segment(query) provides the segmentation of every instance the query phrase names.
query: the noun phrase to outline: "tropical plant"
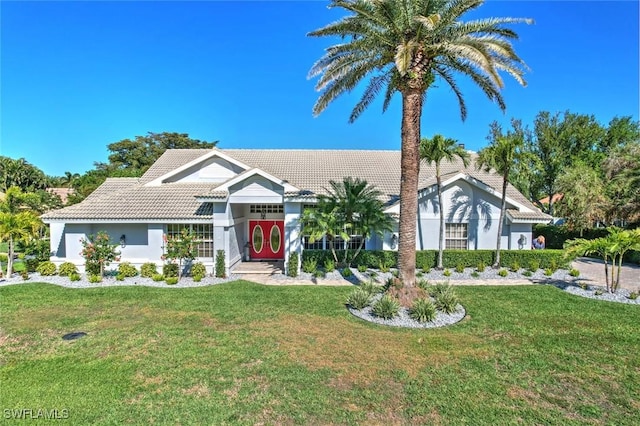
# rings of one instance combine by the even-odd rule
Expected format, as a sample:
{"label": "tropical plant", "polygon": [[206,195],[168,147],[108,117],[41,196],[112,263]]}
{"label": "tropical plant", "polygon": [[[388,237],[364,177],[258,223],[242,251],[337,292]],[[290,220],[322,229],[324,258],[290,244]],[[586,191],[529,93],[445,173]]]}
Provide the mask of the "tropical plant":
{"label": "tropical plant", "polygon": [[355,309],[360,310],[369,305],[371,301],[371,294],[367,291],[361,288],[357,288],[351,292],[348,298],[346,303],[350,306]]}
{"label": "tropical plant", "polygon": [[423,298],[419,298],[414,301],[413,307],[409,310],[409,314],[411,318],[419,322],[423,323],[432,321],[436,318],[437,312],[436,308],[433,302],[429,299]]}
{"label": "tropical plant", "polygon": [[340,43],[328,48],[324,56],[315,63],[309,73],[310,77],[320,76],[315,89],[322,92],[313,109],[315,115],[320,114],[331,102],[342,94],[351,92],[364,79],[371,77],[361,99],[354,108],[349,119],[352,123],[362,114],[382,89],[384,93],[383,111],[387,109],[394,94],[398,91],[402,96],[401,161],[402,178],[400,192],[399,244],[398,249],[400,274],[404,287],[415,289],[417,199],[419,164],[420,126],[423,104],[427,91],[437,79],[450,86],[459,101],[462,120],[466,118],[466,107],[463,96],[454,78],[456,73],[468,76],[493,101],[497,102],[501,109],[506,109],[500,91],[504,84],[498,71],[506,71],[521,84],[526,84],[522,78],[524,63],[516,54],[511,43],[518,35],[506,25],[531,20],[508,18],[491,18],[462,22],[460,17],[484,4],[482,0],[379,0],[333,0],[329,7],[345,9],[350,15],[310,33],[314,37],[341,37]]}
{"label": "tropical plant", "polygon": [[400,305],[397,299],[385,293],[378,301],[373,304],[372,309],[373,314],[384,319],[392,319],[397,315],[399,311]]}
{"label": "tropical plant", "polygon": [[177,275],[179,281],[182,276],[183,268],[183,263],[191,261],[198,255],[197,246],[198,241],[195,233],[191,230],[184,227],[181,231],[179,236],[172,237],[168,237],[166,243],[166,249],[167,251],[166,258],[172,261],[177,261],[178,269],[178,273]]}
{"label": "tropical plant", "polygon": [[506,211],[506,206],[507,190],[509,182],[509,177],[512,170],[519,162],[523,162],[525,157],[524,146],[524,132],[519,121],[513,120],[512,122],[513,130],[508,130],[505,136],[499,125],[494,122],[491,126],[490,144],[479,152],[476,162],[477,169],[483,169],[487,172],[495,171],[502,176],[501,207],[498,225],[496,243],[496,252],[493,267],[497,269],[500,265],[500,256],[502,233]]}
{"label": "tropical plant", "polygon": [[447,286],[447,287],[440,291],[435,297],[436,301],[435,304],[437,309],[448,314],[455,312],[459,303],[458,297],[456,293],[451,286]]}
{"label": "tropical plant", "polygon": [[457,156],[462,161],[465,167],[468,167],[470,155],[464,148],[460,146],[455,139],[447,138],[437,133],[433,138],[422,138],[420,142],[420,158],[428,164],[435,163],[437,188],[438,204],[440,223],[437,268],[442,270],[443,266],[443,257],[445,234],[445,229],[444,206],[442,194],[442,185],[441,170],[440,166],[443,160],[452,163]]}
{"label": "tropical plant", "polygon": [[88,238],[81,238],[82,249],[81,254],[85,260],[87,271],[91,270],[92,274],[97,268],[100,277],[104,277],[104,268],[107,266],[118,257],[120,253],[116,250],[117,244],[111,244],[109,235],[104,231],[99,231],[95,236],[90,234]]}
{"label": "tropical plant", "polygon": [[28,241],[36,236],[42,225],[41,221],[33,212],[27,211],[17,212],[19,213],[3,212],[0,211],[0,242],[8,242],[7,277],[11,277],[13,270],[13,263],[15,252],[16,243],[20,241]]}

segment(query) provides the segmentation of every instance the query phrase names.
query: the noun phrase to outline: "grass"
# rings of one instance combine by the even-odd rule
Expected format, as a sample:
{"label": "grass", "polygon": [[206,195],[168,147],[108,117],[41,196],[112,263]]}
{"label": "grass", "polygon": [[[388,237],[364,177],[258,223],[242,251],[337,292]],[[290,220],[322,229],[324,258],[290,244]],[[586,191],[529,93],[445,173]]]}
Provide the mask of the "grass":
{"label": "grass", "polygon": [[[350,287],[268,287],[240,281],[223,285],[188,289],[162,289],[141,287],[66,289],[51,285],[27,283],[0,288],[0,375],[2,408],[67,409],[71,424],[201,424],[205,418],[207,424],[570,424],[634,424],[640,405],[640,308],[576,297],[550,286],[456,287],[469,315],[464,321],[447,329],[411,330],[393,329],[366,323],[350,315],[343,306]],[[61,341],[62,334],[83,330],[89,335],[77,341]]]}

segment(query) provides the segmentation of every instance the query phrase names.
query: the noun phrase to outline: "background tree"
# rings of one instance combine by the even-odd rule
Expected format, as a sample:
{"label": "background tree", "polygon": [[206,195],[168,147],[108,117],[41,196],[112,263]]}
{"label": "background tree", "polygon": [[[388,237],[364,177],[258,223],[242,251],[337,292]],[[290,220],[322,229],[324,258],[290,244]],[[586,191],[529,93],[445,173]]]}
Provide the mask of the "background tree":
{"label": "background tree", "polygon": [[32,165],[23,158],[18,159],[14,159],[0,155],[0,192],[6,192],[10,187],[15,186],[26,192],[33,192],[37,190],[45,190],[48,186],[48,180],[45,174],[38,168]]}
{"label": "background tree", "polygon": [[463,147],[459,146],[455,139],[447,138],[437,133],[432,139],[422,137],[420,147],[420,157],[428,164],[435,163],[436,171],[437,191],[440,221],[439,244],[439,248],[437,264],[438,269],[443,269],[443,257],[445,233],[445,225],[442,192],[442,186],[440,165],[443,160],[453,162],[456,156],[461,159],[465,167],[468,167],[470,155]]}
{"label": "background tree", "polygon": [[451,88],[459,101],[462,119],[466,118],[466,105],[455,79],[456,73],[467,76],[493,101],[504,110],[505,104],[500,93],[503,83],[498,71],[506,71],[521,84],[525,84],[522,78],[524,63],[515,53],[510,40],[517,39],[517,34],[505,25],[531,21],[526,19],[504,18],[491,18],[461,22],[463,15],[476,9],[484,3],[480,0],[385,0],[377,1],[355,0],[333,0],[329,7],[346,10],[350,15],[308,34],[317,37],[341,37],[341,42],[328,48],[324,56],[314,64],[310,72],[310,77],[320,76],[315,89],[322,92],[313,109],[314,114],[318,115],[338,96],[351,92],[364,78],[370,78],[362,97],[353,110],[349,119],[352,123],[371,104],[380,91],[384,91],[383,112],[387,108],[394,94],[398,91],[402,97],[400,214],[398,258],[400,278],[407,291],[415,293],[417,198],[422,106],[428,90],[436,80],[443,82]]}
{"label": "background tree", "polygon": [[620,219],[627,221],[640,221],[640,140],[626,145],[618,146],[612,149],[608,157],[603,163],[603,167],[607,179],[606,192],[610,201],[609,208],[609,217]]}
{"label": "background tree", "polygon": [[591,227],[598,221],[603,222],[605,218],[607,203],[606,197],[604,195],[604,185],[602,180],[598,171],[583,163],[579,163],[567,170],[563,175],[558,178],[557,187],[563,197],[558,203],[556,207],[557,213],[566,219],[567,225],[570,229],[579,231],[581,236],[583,231]]}
{"label": "background tree", "polygon": [[476,160],[476,168],[481,168],[488,172],[494,171],[502,176],[501,207],[497,233],[496,250],[494,265],[496,269],[500,264],[500,254],[502,233],[506,208],[506,191],[508,186],[510,174],[515,166],[523,162],[525,142],[524,141],[524,132],[519,122],[515,119],[512,123],[513,130],[509,130],[503,135],[502,131],[496,123],[492,124],[491,140],[490,145],[484,148],[480,151]]}
{"label": "background tree", "polygon": [[26,242],[37,236],[38,232],[42,225],[42,223],[36,214],[30,211],[20,211],[16,213],[12,213],[7,211],[0,211],[0,241],[8,243],[7,277],[11,277],[13,270],[13,261],[16,243],[21,241]]}

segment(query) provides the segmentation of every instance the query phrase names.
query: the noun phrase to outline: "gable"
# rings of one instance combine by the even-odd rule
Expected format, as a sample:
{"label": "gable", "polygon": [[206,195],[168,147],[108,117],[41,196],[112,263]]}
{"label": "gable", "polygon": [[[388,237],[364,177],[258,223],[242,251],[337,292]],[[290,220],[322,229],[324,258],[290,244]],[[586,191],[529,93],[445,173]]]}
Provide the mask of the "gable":
{"label": "gable", "polygon": [[236,203],[280,203],[283,201],[284,187],[258,174],[256,174],[234,184],[229,187],[229,202]]}
{"label": "gable", "polygon": [[219,183],[224,182],[236,176],[244,171],[240,166],[220,157],[213,157],[199,163],[195,164],[188,168],[177,173],[164,181],[166,183]]}

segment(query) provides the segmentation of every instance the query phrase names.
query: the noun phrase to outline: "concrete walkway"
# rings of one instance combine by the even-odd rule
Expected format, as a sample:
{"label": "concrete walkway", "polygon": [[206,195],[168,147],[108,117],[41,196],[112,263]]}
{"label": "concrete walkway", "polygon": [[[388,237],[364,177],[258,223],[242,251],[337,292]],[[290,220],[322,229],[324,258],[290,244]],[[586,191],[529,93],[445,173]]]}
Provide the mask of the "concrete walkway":
{"label": "concrete walkway", "polygon": [[[605,286],[605,273],[604,264],[602,260],[592,258],[582,257],[572,263],[572,267],[580,271],[580,280],[590,285],[594,285]],[[631,264],[623,264],[621,270],[619,287],[633,291],[640,291],[640,266]],[[611,268],[609,268],[609,276],[611,279]]]}

